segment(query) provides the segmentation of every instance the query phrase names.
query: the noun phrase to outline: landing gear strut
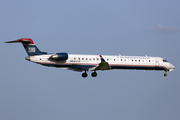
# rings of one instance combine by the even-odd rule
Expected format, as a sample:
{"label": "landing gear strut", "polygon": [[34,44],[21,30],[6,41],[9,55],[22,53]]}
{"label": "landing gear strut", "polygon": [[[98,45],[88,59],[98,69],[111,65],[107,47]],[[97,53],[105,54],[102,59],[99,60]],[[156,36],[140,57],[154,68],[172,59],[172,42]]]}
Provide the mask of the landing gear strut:
{"label": "landing gear strut", "polygon": [[164,75],[166,78],[167,74],[166,72],[168,71],[165,71]]}
{"label": "landing gear strut", "polygon": [[91,76],[94,77],[98,76],[96,75],[98,74],[94,71],[95,72],[92,72]]}
{"label": "landing gear strut", "polygon": [[82,72],[82,77],[85,78],[88,76],[86,72],[86,70],[83,74]]}

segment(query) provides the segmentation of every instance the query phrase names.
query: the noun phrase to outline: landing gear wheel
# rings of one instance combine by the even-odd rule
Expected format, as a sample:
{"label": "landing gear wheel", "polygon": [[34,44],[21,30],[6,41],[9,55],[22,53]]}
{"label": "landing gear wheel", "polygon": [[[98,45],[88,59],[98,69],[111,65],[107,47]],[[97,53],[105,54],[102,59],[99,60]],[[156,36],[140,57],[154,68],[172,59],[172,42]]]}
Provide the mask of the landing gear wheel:
{"label": "landing gear wheel", "polygon": [[92,77],[96,77],[97,75],[96,71],[95,73],[94,71],[91,75]]}
{"label": "landing gear wheel", "polygon": [[85,78],[87,77],[87,73],[86,72],[82,74],[82,77]]}
{"label": "landing gear wheel", "polygon": [[165,78],[167,75],[167,73],[164,73]]}

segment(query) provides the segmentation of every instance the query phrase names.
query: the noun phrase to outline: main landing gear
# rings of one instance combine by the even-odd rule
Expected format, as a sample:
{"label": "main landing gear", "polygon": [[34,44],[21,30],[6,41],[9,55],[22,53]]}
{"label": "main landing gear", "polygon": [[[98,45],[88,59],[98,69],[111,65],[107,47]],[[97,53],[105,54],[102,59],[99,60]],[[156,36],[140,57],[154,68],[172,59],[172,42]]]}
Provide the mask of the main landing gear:
{"label": "main landing gear", "polygon": [[97,75],[97,73],[96,72],[92,72],[91,76],[94,77],[98,76]]}
{"label": "main landing gear", "polygon": [[82,72],[82,77],[85,78],[88,76],[86,72],[86,70],[83,74]]}
{"label": "main landing gear", "polygon": [[[82,77],[85,78],[89,75],[86,73],[86,70],[83,74],[82,72]],[[91,76],[94,77],[98,76],[97,75],[96,71],[95,71],[93,72],[92,72]]]}

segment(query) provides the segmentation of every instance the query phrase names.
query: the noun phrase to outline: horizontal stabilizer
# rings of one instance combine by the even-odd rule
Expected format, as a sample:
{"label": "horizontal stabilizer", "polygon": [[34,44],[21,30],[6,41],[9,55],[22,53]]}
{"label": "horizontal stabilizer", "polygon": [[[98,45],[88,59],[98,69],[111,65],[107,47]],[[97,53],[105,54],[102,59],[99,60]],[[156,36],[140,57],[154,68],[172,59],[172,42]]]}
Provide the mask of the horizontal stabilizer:
{"label": "horizontal stabilizer", "polygon": [[20,42],[29,44],[30,42],[31,44],[31,41],[25,40],[17,40],[13,41],[8,41],[4,43],[16,43]]}
{"label": "horizontal stabilizer", "polygon": [[4,43],[16,43],[20,42],[16,40],[14,41],[8,41]]}

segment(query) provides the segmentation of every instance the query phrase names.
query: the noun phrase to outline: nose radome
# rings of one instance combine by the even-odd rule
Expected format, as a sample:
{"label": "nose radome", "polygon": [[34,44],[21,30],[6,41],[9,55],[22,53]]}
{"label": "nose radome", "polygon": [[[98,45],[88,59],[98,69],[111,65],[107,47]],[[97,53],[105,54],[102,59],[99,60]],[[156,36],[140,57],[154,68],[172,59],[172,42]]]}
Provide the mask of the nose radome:
{"label": "nose radome", "polygon": [[175,67],[171,64],[169,66],[169,71],[172,71]]}

